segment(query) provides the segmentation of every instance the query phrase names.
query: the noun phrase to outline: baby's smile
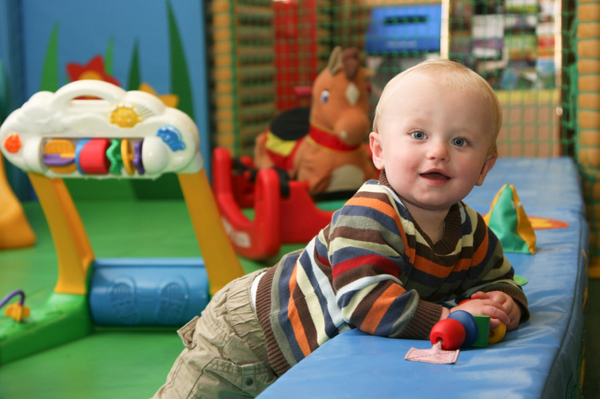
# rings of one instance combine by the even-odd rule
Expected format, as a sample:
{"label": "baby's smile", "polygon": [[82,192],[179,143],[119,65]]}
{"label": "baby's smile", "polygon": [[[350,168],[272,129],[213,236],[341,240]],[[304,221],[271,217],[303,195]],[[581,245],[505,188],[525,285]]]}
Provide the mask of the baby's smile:
{"label": "baby's smile", "polygon": [[450,178],[450,177],[440,171],[426,171],[428,172],[421,173],[420,176],[427,179],[436,180],[440,180],[442,181],[451,179]]}

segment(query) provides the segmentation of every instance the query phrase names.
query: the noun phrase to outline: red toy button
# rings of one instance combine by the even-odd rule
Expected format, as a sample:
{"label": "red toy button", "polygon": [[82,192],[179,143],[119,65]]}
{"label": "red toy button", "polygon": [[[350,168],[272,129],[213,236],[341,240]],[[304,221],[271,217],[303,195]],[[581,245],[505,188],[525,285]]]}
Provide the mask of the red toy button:
{"label": "red toy button", "polygon": [[106,139],[93,139],[86,143],[79,153],[78,166],[87,174],[93,174],[100,175],[109,173],[110,165],[110,161],[106,155],[107,150],[110,146],[110,140]]}
{"label": "red toy button", "polygon": [[4,141],[4,146],[6,150],[10,153],[14,153],[18,152],[21,148],[22,147],[22,143],[19,137],[18,133],[13,133],[8,135]]}

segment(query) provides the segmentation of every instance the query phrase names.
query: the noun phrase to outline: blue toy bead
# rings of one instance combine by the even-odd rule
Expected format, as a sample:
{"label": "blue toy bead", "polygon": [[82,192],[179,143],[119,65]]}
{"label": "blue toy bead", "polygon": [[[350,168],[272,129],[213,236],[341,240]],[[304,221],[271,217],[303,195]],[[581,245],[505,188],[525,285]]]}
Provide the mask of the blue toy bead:
{"label": "blue toy bead", "polygon": [[475,319],[469,312],[462,310],[455,310],[447,317],[458,321],[465,327],[466,335],[465,341],[462,346],[463,348],[470,347],[477,340],[479,333],[479,329],[477,323]]}

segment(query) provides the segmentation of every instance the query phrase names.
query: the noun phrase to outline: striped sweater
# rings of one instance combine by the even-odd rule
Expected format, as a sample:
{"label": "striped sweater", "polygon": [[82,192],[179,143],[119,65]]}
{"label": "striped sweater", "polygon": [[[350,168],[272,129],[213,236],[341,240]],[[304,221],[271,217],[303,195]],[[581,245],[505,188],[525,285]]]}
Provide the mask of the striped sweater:
{"label": "striped sweater", "polygon": [[467,299],[473,292],[499,290],[509,294],[522,309],[522,322],[529,317],[526,298],[521,288],[513,280],[514,270],[503,254],[501,244],[477,212],[461,202],[452,206],[445,220],[444,238],[434,244],[414,222],[398,196],[389,186],[383,172],[380,181],[369,181],[339,210],[334,213],[331,223],[312,239],[305,249],[287,254],[260,279],[256,296],[257,314],[264,332],[271,366],[280,375],[329,340],[345,330],[357,328],[369,334],[397,338],[428,339],[431,328],[440,318],[443,301]]}

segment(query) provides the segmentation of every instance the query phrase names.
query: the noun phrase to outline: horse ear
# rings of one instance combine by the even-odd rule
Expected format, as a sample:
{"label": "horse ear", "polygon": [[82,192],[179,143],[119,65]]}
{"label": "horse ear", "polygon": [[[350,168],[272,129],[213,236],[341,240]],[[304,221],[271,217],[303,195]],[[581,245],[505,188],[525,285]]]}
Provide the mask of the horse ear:
{"label": "horse ear", "polygon": [[352,47],[347,49],[342,52],[342,64],[346,77],[350,80],[354,79],[360,67],[359,56],[359,52],[357,48]]}
{"label": "horse ear", "polygon": [[340,46],[336,46],[333,50],[330,56],[328,63],[327,68],[332,76],[336,74],[340,69],[341,67],[341,61],[342,49]]}

